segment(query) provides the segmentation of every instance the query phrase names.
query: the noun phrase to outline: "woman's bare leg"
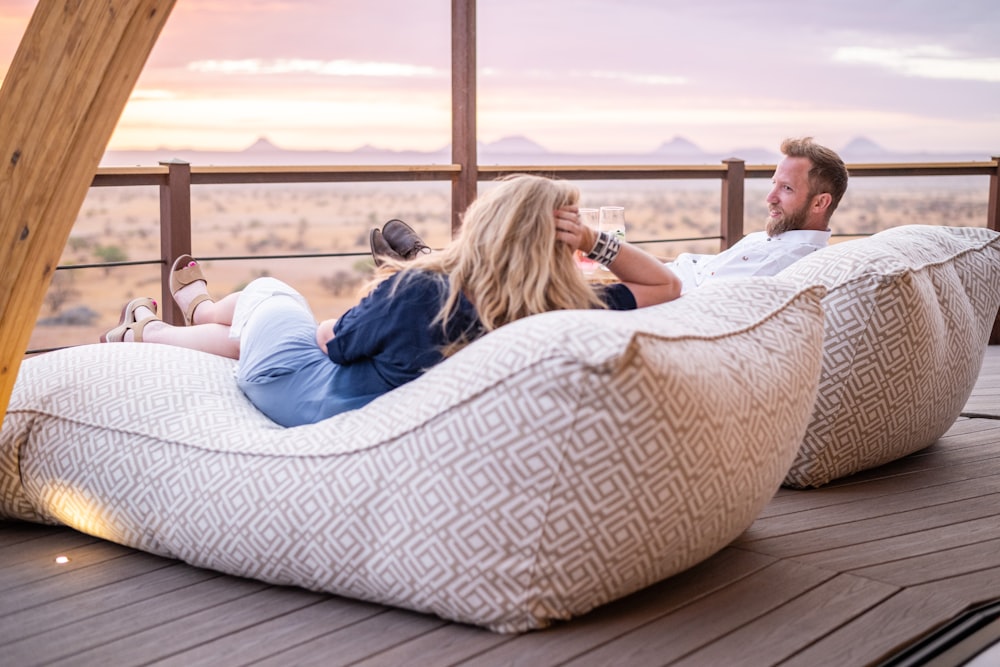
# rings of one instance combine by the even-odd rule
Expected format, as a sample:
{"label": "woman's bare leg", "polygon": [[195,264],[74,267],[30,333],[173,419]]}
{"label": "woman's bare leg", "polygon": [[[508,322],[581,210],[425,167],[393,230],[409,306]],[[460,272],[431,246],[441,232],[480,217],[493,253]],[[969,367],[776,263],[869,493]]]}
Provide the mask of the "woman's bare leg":
{"label": "woman's bare leg", "polygon": [[[209,324],[219,324],[228,326],[232,324],[233,317],[240,292],[236,292],[228,295],[217,301],[203,301],[197,305],[192,315],[194,325]],[[184,289],[192,286],[188,285]]]}
{"label": "woman's bare leg", "polygon": [[[144,307],[138,307],[135,312],[135,320],[139,322],[150,319],[143,327],[141,334],[142,342],[165,344],[197,350],[233,359],[239,359],[239,341],[229,338],[230,326],[218,323],[197,324],[190,326],[173,326],[154,318],[152,311]],[[125,342],[134,340],[132,330],[125,333]],[[196,312],[202,311],[200,305]]]}
{"label": "woman's bare leg", "polygon": [[[210,299],[201,301],[195,308],[192,314],[192,322],[197,325],[211,323],[228,325],[232,324],[232,319],[239,293],[237,292],[216,301]],[[196,298],[202,295],[208,295],[207,284],[204,280],[197,280],[184,286],[173,295],[175,301],[182,311],[186,312],[189,305]]]}

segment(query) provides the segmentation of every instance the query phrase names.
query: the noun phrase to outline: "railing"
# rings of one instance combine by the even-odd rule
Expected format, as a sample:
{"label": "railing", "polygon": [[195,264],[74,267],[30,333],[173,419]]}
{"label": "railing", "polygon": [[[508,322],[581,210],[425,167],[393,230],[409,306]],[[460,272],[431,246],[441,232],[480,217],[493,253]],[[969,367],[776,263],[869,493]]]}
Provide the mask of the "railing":
{"label": "railing", "polygon": [[[157,167],[135,168],[100,168],[94,178],[92,186],[160,186],[160,259],[144,263],[160,263],[163,317],[169,323],[182,323],[182,315],[169,294],[169,274],[172,258],[192,251],[191,216],[192,185],[232,184],[284,184],[299,183],[448,181],[452,185],[452,203],[473,201],[477,184],[463,179],[461,166],[456,164],[431,166],[199,167],[180,161],[170,161]],[[574,180],[716,180],[720,182],[721,210],[719,233],[720,249],[730,247],[744,235],[745,179],[763,179],[772,177],[774,165],[748,165],[740,159],[729,159],[718,165],[686,166],[681,165],[565,166],[535,165],[477,166],[476,181],[487,181],[510,173],[532,173]],[[994,157],[992,161],[906,164],[900,163],[847,165],[852,178],[865,177],[988,176],[989,183],[986,227],[1000,232],[1000,158]],[[989,342],[1000,345],[1000,320],[999,316]],[[452,233],[457,230],[458,211],[452,211]],[[668,243],[676,239],[661,239]]]}

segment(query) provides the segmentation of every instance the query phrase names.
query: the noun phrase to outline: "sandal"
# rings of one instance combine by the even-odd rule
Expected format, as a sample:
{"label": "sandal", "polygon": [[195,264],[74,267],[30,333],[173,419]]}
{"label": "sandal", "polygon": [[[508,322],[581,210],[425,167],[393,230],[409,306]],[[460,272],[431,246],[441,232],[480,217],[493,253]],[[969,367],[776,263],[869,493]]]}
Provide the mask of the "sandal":
{"label": "sandal", "polygon": [[[187,253],[176,258],[173,264],[170,275],[170,290],[176,301],[176,293],[186,286],[201,279],[207,285],[207,281],[202,272],[198,263]],[[196,296],[192,299],[183,313],[184,322],[187,327],[193,323],[193,315],[198,305],[205,301],[214,301],[209,294],[205,293]]]}
{"label": "sandal", "polygon": [[[157,302],[149,297],[141,297],[129,301],[123,308],[118,325],[100,336],[100,343],[117,342],[125,342],[124,336],[130,329],[133,333],[133,342],[142,342],[142,331],[149,322],[161,320],[157,315]],[[151,310],[155,314],[141,321],[135,320],[135,312],[138,308],[143,306]]]}

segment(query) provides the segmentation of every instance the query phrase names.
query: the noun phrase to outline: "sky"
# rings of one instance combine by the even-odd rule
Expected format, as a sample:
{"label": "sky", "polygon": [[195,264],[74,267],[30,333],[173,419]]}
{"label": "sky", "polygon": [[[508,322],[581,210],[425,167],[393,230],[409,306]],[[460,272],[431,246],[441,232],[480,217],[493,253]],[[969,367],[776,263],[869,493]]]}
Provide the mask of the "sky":
{"label": "sky", "polygon": [[[904,152],[967,152],[987,158],[1000,154],[1000,7],[996,0],[584,0],[479,0],[477,7],[478,138],[485,143],[522,135],[553,151],[572,153],[648,152],[677,136],[711,152],[754,147],[775,149],[783,137],[808,135],[837,149],[861,135],[890,150]],[[436,150],[450,143],[450,0],[178,0],[110,141],[110,149],[197,148],[208,150],[242,150],[262,136],[287,149],[350,150],[366,145],[399,150]],[[36,3],[25,0],[0,0],[0,77],[6,73]]]}

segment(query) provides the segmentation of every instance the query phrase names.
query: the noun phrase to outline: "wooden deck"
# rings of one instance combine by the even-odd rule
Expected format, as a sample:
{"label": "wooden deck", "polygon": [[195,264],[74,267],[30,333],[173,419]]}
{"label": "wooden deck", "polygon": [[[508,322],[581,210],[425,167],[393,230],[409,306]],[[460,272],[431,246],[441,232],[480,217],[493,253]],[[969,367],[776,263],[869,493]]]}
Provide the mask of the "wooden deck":
{"label": "wooden deck", "polygon": [[[979,382],[962,416],[936,445],[904,459],[812,491],[781,490],[745,535],[708,561],[678,576],[553,629],[517,636],[499,635],[410,612],[221,575],[98,540],[68,529],[0,521],[0,665],[260,664],[265,665],[557,665],[871,665],[977,603],[1000,598],[1000,346],[988,348]],[[64,566],[53,561],[60,553],[72,559]]]}

